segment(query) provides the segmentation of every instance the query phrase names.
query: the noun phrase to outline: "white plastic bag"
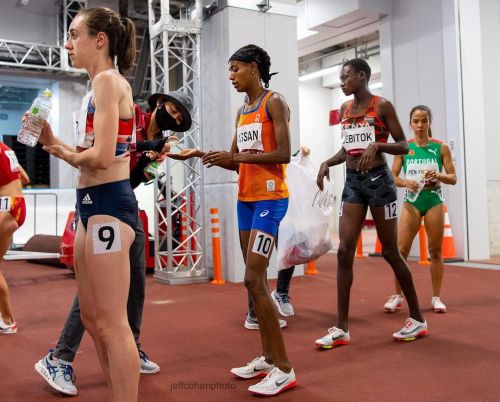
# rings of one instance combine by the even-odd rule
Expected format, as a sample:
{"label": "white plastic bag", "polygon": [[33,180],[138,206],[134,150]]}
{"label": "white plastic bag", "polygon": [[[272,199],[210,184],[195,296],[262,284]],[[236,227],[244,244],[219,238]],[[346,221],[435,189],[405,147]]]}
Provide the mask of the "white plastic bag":
{"label": "white plastic bag", "polygon": [[308,156],[293,157],[286,170],[286,181],[290,194],[288,210],[280,224],[278,237],[277,260],[278,269],[283,269],[294,265],[306,263],[317,259],[333,247],[329,232],[329,223],[334,205],[334,196],[329,182],[325,181],[325,188],[323,192],[319,190],[316,183],[317,172]]}

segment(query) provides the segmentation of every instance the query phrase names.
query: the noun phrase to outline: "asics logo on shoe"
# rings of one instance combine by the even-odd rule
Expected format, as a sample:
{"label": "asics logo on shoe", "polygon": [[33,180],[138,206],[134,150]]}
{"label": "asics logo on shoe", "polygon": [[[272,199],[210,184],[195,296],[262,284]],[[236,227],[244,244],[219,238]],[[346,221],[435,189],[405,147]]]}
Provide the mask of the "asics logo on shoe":
{"label": "asics logo on shoe", "polygon": [[280,381],[276,381],[275,384],[277,387],[281,386],[283,384],[287,381],[286,377],[284,380]]}
{"label": "asics logo on shoe", "polygon": [[270,213],[268,212],[270,211],[266,210],[260,213],[260,217],[264,217],[268,215]]}
{"label": "asics logo on shoe", "polygon": [[380,175],[377,176],[373,178],[372,176],[371,179],[372,182],[376,180],[382,176]]}
{"label": "asics logo on shoe", "polygon": [[429,152],[433,153],[436,157],[437,155],[437,150],[435,149],[429,149]]}
{"label": "asics logo on shoe", "polygon": [[82,204],[88,204],[88,205],[92,204],[92,201],[88,193],[87,193],[82,200]]}

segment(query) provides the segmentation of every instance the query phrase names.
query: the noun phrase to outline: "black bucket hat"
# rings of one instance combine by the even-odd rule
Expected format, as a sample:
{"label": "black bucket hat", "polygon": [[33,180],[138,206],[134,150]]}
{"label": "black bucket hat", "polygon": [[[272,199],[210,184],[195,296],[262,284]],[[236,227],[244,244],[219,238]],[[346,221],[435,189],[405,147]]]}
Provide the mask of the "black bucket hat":
{"label": "black bucket hat", "polygon": [[160,93],[156,93],[150,96],[148,100],[148,105],[153,112],[157,105],[157,100],[161,97],[163,102],[170,101],[175,104],[176,108],[182,113],[183,117],[183,121],[172,131],[183,132],[189,130],[192,124],[192,120],[190,112],[192,109],[192,103],[191,98],[184,92],[179,90],[177,91],[171,91],[166,94]]}

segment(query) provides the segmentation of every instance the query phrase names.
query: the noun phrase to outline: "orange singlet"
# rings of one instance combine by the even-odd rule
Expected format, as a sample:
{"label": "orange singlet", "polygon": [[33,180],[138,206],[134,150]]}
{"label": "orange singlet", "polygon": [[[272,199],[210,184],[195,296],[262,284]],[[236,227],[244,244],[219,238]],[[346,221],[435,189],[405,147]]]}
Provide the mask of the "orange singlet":
{"label": "orange singlet", "polygon": [[[245,201],[277,200],[289,197],[289,193],[285,181],[285,174],[286,164],[247,164],[241,163],[239,166],[239,183],[238,200]],[[270,152],[276,149],[276,143],[273,122],[267,110],[267,101],[273,92],[268,89],[263,95],[255,108],[246,112],[242,111],[240,114],[237,127],[237,143],[239,153],[261,153]]]}

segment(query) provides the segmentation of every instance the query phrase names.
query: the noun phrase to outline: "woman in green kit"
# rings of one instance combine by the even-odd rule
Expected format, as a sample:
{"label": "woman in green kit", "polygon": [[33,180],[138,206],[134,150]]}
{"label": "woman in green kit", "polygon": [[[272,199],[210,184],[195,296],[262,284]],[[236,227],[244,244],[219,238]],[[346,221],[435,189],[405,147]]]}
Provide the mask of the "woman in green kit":
{"label": "woman in green kit", "polygon": [[[442,142],[432,138],[431,129],[432,114],[430,109],[422,104],[413,108],[410,113],[410,125],[415,137],[409,141],[409,153],[405,155],[395,155],[392,167],[392,173],[396,186],[405,187],[407,191],[398,229],[399,248],[404,258],[408,257],[413,241],[420,227],[423,216],[428,239],[429,252],[431,259],[431,274],[433,293],[431,304],[434,312],[446,313],[446,306],[440,299],[440,294],[444,270],[441,250],[444,230],[444,212],[443,203],[444,199],[441,188],[441,183],[455,185],[457,180],[454,165],[449,147]],[[402,304],[403,298],[399,282],[395,279],[396,294],[390,296],[384,307],[387,312],[395,312]],[[399,177],[402,167],[405,173],[405,179]],[[414,197],[423,183],[423,187],[416,198]],[[446,173],[442,172],[443,166]]]}

